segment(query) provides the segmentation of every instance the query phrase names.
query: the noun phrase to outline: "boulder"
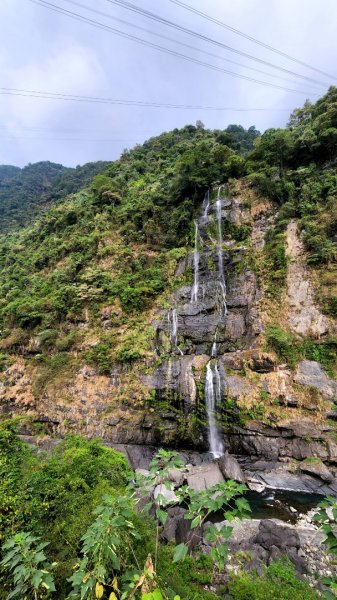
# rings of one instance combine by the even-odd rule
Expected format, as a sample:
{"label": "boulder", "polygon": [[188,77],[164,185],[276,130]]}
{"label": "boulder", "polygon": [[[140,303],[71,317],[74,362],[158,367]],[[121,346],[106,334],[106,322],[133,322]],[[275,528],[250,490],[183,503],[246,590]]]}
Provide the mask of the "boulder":
{"label": "boulder", "polygon": [[135,473],[140,476],[145,477],[149,476],[149,471],[148,469],[138,468],[136,470],[135,468]]}
{"label": "boulder", "polygon": [[165,499],[163,500],[159,498],[158,501],[159,504],[165,506],[168,504],[176,504],[180,501],[178,497],[175,493],[173,489],[173,485],[169,490],[164,484],[159,484],[159,485],[155,487],[153,494],[155,501],[160,496],[161,496]]}
{"label": "boulder", "polygon": [[191,529],[191,521],[186,519],[182,517],[177,522],[175,534],[175,540],[177,545],[182,543],[187,544],[190,550],[191,550],[202,542],[203,536],[202,528],[200,527],[195,528]]}
{"label": "boulder", "polygon": [[193,467],[186,475],[188,486],[192,489],[197,492],[210,488],[219,483],[225,480],[221,472],[219,465],[215,462],[211,462],[209,463],[205,463],[197,467]]}
{"label": "boulder", "polygon": [[181,469],[175,468],[169,468],[167,471],[167,479],[172,483],[174,487],[179,487],[183,484],[185,477],[185,473]]}
{"label": "boulder", "polygon": [[267,550],[270,550],[273,545],[280,549],[292,548],[298,550],[300,547],[300,539],[298,534],[293,528],[276,524],[273,520],[261,520],[258,532],[254,539],[254,543],[258,544]]}
{"label": "boulder", "polygon": [[176,531],[178,522],[182,519],[187,510],[179,507],[172,507],[167,510],[168,517],[166,523],[165,523],[161,532],[160,537],[162,541],[167,542],[175,540],[176,536]]}
{"label": "boulder", "polygon": [[323,462],[319,459],[315,459],[309,460],[304,460],[299,466],[300,470],[305,473],[309,473],[310,474],[318,477],[324,481],[328,482],[332,482],[334,480],[334,476],[332,474]]}
{"label": "boulder", "polygon": [[235,482],[243,483],[245,480],[243,473],[237,459],[233,456],[226,452],[223,456],[219,458],[218,462],[221,472],[225,479],[230,480],[237,481]]}
{"label": "boulder", "polygon": [[316,388],[322,395],[326,399],[331,399],[337,395],[337,381],[330,379],[326,374],[321,364],[315,361],[304,360],[299,363],[294,379],[295,382],[304,385],[310,386]]}
{"label": "boulder", "polygon": [[298,554],[297,550],[291,547],[286,547],[282,549],[277,546],[270,546],[269,552],[268,563],[280,560],[285,554],[292,563],[293,563],[298,574],[301,575],[307,572],[307,567],[306,562],[304,558]]}
{"label": "boulder", "polygon": [[154,456],[156,452],[155,448],[150,446],[136,445],[127,444],[125,447],[127,457],[131,466],[134,470],[139,469],[148,469],[150,463]]}

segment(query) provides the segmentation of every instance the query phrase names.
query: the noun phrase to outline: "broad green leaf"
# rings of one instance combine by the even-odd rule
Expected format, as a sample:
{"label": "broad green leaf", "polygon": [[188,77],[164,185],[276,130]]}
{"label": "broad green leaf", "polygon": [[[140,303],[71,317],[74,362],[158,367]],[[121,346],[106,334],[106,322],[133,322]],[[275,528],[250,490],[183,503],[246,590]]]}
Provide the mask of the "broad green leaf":
{"label": "broad green leaf", "polygon": [[186,544],[182,543],[177,546],[176,546],[173,558],[173,563],[175,563],[184,560],[188,552],[188,548]]}
{"label": "broad green leaf", "polygon": [[156,510],[156,515],[158,520],[159,520],[164,526],[166,522],[168,517],[168,514],[164,511],[158,508]]}

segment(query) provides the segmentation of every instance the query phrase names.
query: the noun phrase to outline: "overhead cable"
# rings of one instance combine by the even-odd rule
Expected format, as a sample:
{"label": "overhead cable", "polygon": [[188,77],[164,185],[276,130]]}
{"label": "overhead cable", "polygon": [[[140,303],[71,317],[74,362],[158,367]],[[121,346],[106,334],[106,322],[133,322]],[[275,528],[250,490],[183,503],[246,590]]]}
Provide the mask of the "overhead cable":
{"label": "overhead cable", "polygon": [[289,60],[307,68],[336,81],[337,77],[323,71],[311,65],[284,52],[265,43],[260,40],[233,27],[185,3],[180,0],[168,0],[171,2],[182,7],[187,10],[196,14],[207,20],[212,22],[256,44]]}
{"label": "overhead cable", "polygon": [[319,96],[316,91],[299,90],[278,85],[273,83],[260,80],[225,69],[183,54],[138,37],[120,30],[98,22],[68,10],[60,8],[53,4],[44,0],[28,0],[31,2],[60,13],[69,16],[69,17],[89,24],[100,29],[102,29],[122,37],[171,55],[171,56],[178,57],[190,62],[210,69],[215,71],[224,73],[234,77],[253,82],[257,84],[298,94],[311,95]]}
{"label": "overhead cable", "polygon": [[120,6],[126,9],[156,21],[192,36],[222,48],[263,64],[282,71],[300,78],[304,80],[320,84],[326,86],[327,84],[309,77],[274,64],[228,45],[200,33],[178,24],[158,15],[134,5],[126,0],[106,0],[108,3]]}

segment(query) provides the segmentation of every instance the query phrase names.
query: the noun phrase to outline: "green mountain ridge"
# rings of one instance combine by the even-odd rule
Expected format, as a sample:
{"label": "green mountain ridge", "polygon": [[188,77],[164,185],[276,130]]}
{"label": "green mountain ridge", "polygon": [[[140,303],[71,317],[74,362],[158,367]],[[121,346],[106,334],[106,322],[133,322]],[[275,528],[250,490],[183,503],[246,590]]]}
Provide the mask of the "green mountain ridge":
{"label": "green mountain ridge", "polygon": [[42,161],[34,164],[30,164],[23,168],[6,165],[0,165],[0,233],[8,231],[14,228],[27,226],[41,211],[69,194],[77,191],[89,183],[94,176],[104,170],[108,163],[101,161],[71,168],[47,161]]}

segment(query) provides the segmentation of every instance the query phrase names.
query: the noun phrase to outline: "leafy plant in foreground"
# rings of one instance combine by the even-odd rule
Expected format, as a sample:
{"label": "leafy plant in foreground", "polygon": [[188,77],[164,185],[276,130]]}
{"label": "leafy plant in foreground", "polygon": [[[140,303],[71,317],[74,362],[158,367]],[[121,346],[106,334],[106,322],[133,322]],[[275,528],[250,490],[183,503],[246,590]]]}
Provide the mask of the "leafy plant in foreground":
{"label": "leafy plant in foreground", "polygon": [[83,557],[79,562],[75,572],[69,579],[73,589],[68,598],[85,600],[86,599],[102,598],[105,591],[110,591],[110,599],[115,600],[118,587],[116,573],[120,571],[121,567],[120,551],[122,546],[129,545],[138,535],[131,520],[133,515],[131,497],[120,496],[116,498],[109,496],[104,496],[102,505],[96,508],[94,512],[96,519],[86,532],[82,538],[82,551]]}
{"label": "leafy plant in foreground", "polygon": [[[222,524],[208,524],[204,537],[212,545],[211,556],[219,570],[223,569],[227,555],[227,546],[225,542],[231,535],[232,529],[227,523],[237,517],[243,518],[250,510],[249,504],[245,499],[240,497],[246,489],[244,485],[231,481],[224,481],[209,488],[197,492],[186,485],[175,491],[173,496],[162,493],[157,494],[154,500],[146,504],[146,509],[154,508],[157,522],[157,538],[160,525],[165,525],[168,515],[164,509],[172,503],[184,503],[188,508],[183,518],[191,521],[191,537],[188,544],[182,543],[176,546],[172,562],[178,562],[185,559],[192,545],[191,543],[198,528],[202,528],[212,516],[221,514],[226,523]],[[160,450],[151,462],[149,475],[141,476],[137,482],[143,494],[148,494],[154,485],[163,485],[168,491],[173,492],[173,485],[170,479],[170,473],[174,469],[181,470],[184,465],[177,452]],[[159,547],[156,543],[156,552]],[[157,555],[154,560],[157,562]]]}
{"label": "leafy plant in foreground", "polygon": [[[250,509],[249,505],[246,499],[240,497],[246,489],[245,485],[230,480],[221,482],[207,489],[197,492],[187,486],[181,488],[180,495],[181,499],[188,503],[188,509],[185,514],[184,518],[191,521],[191,530],[204,526],[212,516],[220,514],[226,523],[209,524],[205,532],[204,537],[212,546],[210,555],[219,570],[224,569],[228,549],[225,541],[230,537],[233,528],[227,524],[235,518],[243,518],[249,513]],[[179,544],[176,548],[173,560],[175,562],[184,559],[188,552],[189,548],[188,544]]]}
{"label": "leafy plant in foreground", "polygon": [[8,595],[8,600],[12,598],[19,598],[20,600],[46,598],[55,590],[54,580],[51,571],[54,565],[49,564],[44,553],[44,548],[49,544],[28,533],[22,532],[16,534],[3,544],[2,549],[5,553],[4,557],[0,564],[4,569],[10,571],[13,578],[14,588]]}
{"label": "leafy plant in foreground", "polygon": [[[319,504],[320,511],[313,517],[315,521],[320,524],[321,528],[326,535],[326,539],[322,542],[327,546],[329,553],[337,557],[337,537],[336,532],[337,510],[337,500],[334,496],[329,496]],[[325,592],[324,597],[328,599],[337,597],[337,578],[332,576],[333,577],[326,577],[321,581],[328,586],[333,593]]]}

